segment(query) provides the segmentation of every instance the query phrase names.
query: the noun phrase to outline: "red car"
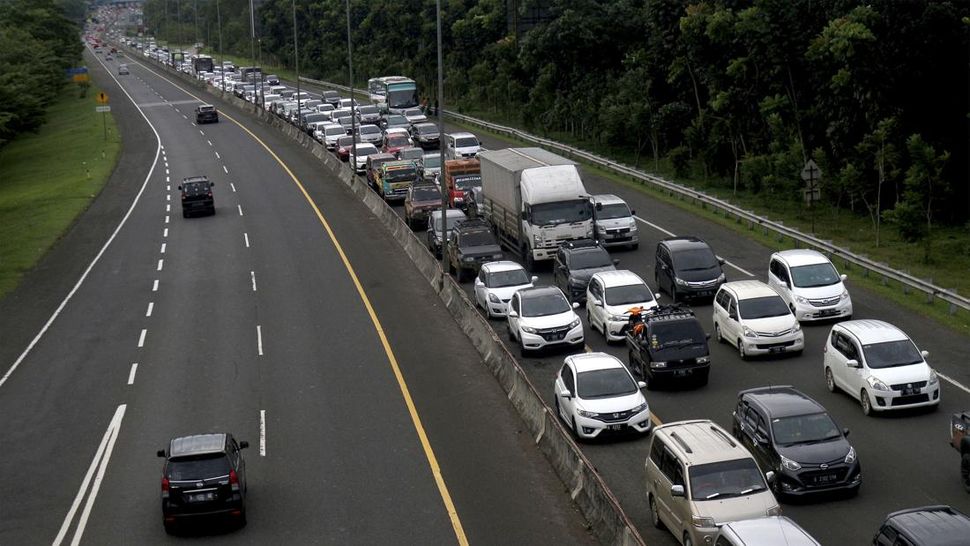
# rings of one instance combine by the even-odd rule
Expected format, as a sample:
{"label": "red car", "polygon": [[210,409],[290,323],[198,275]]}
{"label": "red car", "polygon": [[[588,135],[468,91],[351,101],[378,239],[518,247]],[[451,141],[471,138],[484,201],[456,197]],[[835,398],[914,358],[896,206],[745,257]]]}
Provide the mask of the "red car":
{"label": "red car", "polygon": [[409,136],[405,133],[391,133],[385,137],[383,145],[382,151],[386,153],[395,154],[399,151],[405,148],[413,147],[413,144]]}
{"label": "red car", "polygon": [[337,141],[335,152],[338,158],[342,161],[348,161],[353,147],[354,137],[348,135],[344,137],[340,137]]}

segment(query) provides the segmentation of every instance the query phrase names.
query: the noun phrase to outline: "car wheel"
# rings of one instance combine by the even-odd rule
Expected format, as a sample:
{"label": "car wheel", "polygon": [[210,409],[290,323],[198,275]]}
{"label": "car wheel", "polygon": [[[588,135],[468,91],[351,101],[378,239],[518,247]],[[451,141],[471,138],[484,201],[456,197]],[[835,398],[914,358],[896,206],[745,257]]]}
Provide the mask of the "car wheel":
{"label": "car wheel", "polygon": [[747,355],[745,351],[743,341],[739,338],[737,342],[737,346],[740,359],[743,360],[747,360]]}
{"label": "car wheel", "polygon": [[719,326],[716,322],[714,325],[715,339],[718,344],[723,343],[724,341],[720,331]]}
{"label": "car wheel", "polygon": [[571,417],[570,421],[571,429],[572,434],[575,439],[578,440],[580,439],[578,431],[578,428],[575,419],[575,417]]}
{"label": "car wheel", "polygon": [[834,382],[834,378],[832,372],[830,368],[825,368],[825,376],[826,386],[830,392],[834,393],[837,392],[838,388]]}
{"label": "car wheel", "polygon": [[864,415],[869,416],[872,414],[872,409],[871,402],[868,395],[867,390],[863,389],[860,394],[860,401]]}
{"label": "car wheel", "polygon": [[709,370],[697,375],[699,376],[696,382],[698,387],[702,387],[707,385],[709,381]]}
{"label": "car wheel", "polygon": [[464,268],[458,266],[455,271],[455,273],[456,281],[459,283],[463,282],[464,278]]}
{"label": "car wheel", "polygon": [[164,528],[166,533],[170,535],[174,535],[177,534],[177,528],[175,524],[176,523],[173,523],[163,522]]}
{"label": "car wheel", "polygon": [[520,340],[519,346],[520,344],[520,356],[524,358],[529,356],[529,351]]}
{"label": "car wheel", "polygon": [[689,535],[688,535],[686,531],[683,536],[683,546],[692,546],[693,544],[691,539]]}
{"label": "car wheel", "polygon": [[512,329],[507,324],[507,331],[508,337],[510,341],[515,341],[516,339]]}
{"label": "car wheel", "polygon": [[961,472],[962,482],[964,489],[968,492],[970,492],[970,453],[966,453],[962,455],[961,462]]}
{"label": "car wheel", "polygon": [[637,243],[630,245],[630,249],[635,251],[636,250],[639,248],[639,244]]}
{"label": "car wheel", "polygon": [[649,508],[651,513],[651,521],[654,527],[658,529],[664,529],[665,527],[661,519],[660,519],[658,510],[653,496],[649,494],[648,499]]}

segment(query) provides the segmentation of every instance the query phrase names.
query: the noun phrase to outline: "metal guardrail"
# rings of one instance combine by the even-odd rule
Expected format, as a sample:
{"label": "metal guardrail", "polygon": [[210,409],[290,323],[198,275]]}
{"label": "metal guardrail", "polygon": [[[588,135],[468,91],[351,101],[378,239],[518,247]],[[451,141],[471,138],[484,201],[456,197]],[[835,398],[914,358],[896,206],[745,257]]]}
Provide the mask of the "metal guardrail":
{"label": "metal guardrail", "polygon": [[[847,268],[854,266],[861,268],[866,277],[870,271],[882,276],[884,283],[893,280],[899,283],[907,294],[911,288],[926,294],[928,303],[936,297],[949,305],[949,314],[955,314],[959,307],[970,312],[970,298],[959,295],[956,291],[940,287],[927,280],[921,279],[866,257],[786,226],[782,223],[764,218],[730,203],[698,191],[641,171],[609,159],[548,139],[533,135],[518,129],[489,122],[444,109],[445,115],[456,120],[509,136],[559,152],[571,158],[578,158],[589,163],[661,188],[671,195],[675,195],[682,199],[687,198],[711,208],[716,214],[719,210],[726,216],[733,216],[738,222],[747,221],[751,230],[760,225],[766,235],[770,231],[781,237],[788,237],[798,245],[814,248],[831,256],[840,257]],[[301,81],[315,85],[349,92],[349,87],[333,83],[301,77]],[[360,89],[354,89],[361,95],[367,95]]]}

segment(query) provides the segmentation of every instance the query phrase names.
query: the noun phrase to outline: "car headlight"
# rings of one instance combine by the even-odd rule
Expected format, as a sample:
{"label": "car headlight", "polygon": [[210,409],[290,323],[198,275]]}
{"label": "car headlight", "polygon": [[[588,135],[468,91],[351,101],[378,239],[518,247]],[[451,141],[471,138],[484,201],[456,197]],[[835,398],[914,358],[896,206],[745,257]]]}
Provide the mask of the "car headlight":
{"label": "car headlight", "polygon": [[525,326],[521,326],[522,331],[526,332],[527,333],[533,334],[537,333],[537,329],[532,327]]}
{"label": "car headlight", "polygon": [[797,332],[801,330],[800,323],[796,320],[792,329],[793,332]]}
{"label": "car headlight", "polygon": [[569,280],[569,284],[571,287],[584,288],[588,286],[588,282],[581,279],[571,278]]}
{"label": "car headlight", "polygon": [[773,516],[778,516],[782,514],[781,507],[778,505],[775,506],[771,508],[769,508],[766,512],[766,516],[770,517]]}
{"label": "car headlight", "polygon": [[850,449],[846,456],[845,455],[844,462],[847,464],[851,464],[855,462],[856,458],[856,453],[853,446],[852,448],[850,445]]}
{"label": "car headlight", "polygon": [[489,301],[493,303],[501,303],[500,299],[497,295],[493,293],[489,293],[488,296]]}
{"label": "car headlight", "polygon": [[474,257],[468,256],[464,257],[462,259],[463,262],[472,262],[474,261]]}
{"label": "car headlight", "polygon": [[939,383],[939,378],[938,373],[931,369],[928,381],[929,384],[935,384]]}
{"label": "car headlight", "polygon": [[496,254],[492,255],[492,259],[498,260],[502,259],[503,255],[500,253],[498,254]]}
{"label": "car headlight", "polygon": [[650,365],[651,368],[664,368],[668,365],[666,361],[657,361],[655,362],[651,362]]}
{"label": "car headlight", "polygon": [[628,320],[628,317],[625,315],[615,315],[611,314],[610,316],[609,314],[609,320],[615,322]]}
{"label": "car headlight", "polygon": [[795,298],[796,302],[802,304],[809,304],[808,300],[804,297],[796,295]]}
{"label": "car headlight", "polygon": [[581,409],[577,408],[577,412],[580,416],[590,418],[595,418],[599,415],[597,413],[588,411]]}
{"label": "car headlight", "polygon": [[801,465],[795,461],[788,458],[782,455],[779,455],[781,462],[782,466],[786,469],[790,471],[797,471],[801,469]]}
{"label": "car headlight", "polygon": [[581,323],[580,319],[576,318],[578,319],[576,319],[569,323],[568,328],[571,329],[578,327]]}
{"label": "car headlight", "polygon": [[677,285],[682,286],[687,286],[687,282],[682,279],[678,277],[675,277],[675,281]]}
{"label": "car headlight", "polygon": [[717,282],[723,282],[726,280],[726,276],[723,272],[722,275],[721,273],[717,279]]}
{"label": "car headlight", "polygon": [[714,518],[710,517],[692,516],[692,523],[694,527],[711,528],[716,527],[716,522]]}
{"label": "car headlight", "polygon": [[870,385],[874,390],[883,391],[887,391],[891,390],[886,384],[877,378],[870,376],[867,380]]}
{"label": "car headlight", "polygon": [[710,360],[709,356],[703,356],[697,358],[696,361],[697,364],[705,364],[710,362]]}
{"label": "car headlight", "polygon": [[845,300],[849,299],[849,292],[846,290],[844,290],[840,297],[842,299],[840,300]]}
{"label": "car headlight", "polygon": [[752,338],[757,337],[757,334],[747,326],[743,326],[743,333],[744,337],[748,337]]}
{"label": "car headlight", "polygon": [[644,402],[631,410],[632,414],[636,414],[648,409],[648,403]]}

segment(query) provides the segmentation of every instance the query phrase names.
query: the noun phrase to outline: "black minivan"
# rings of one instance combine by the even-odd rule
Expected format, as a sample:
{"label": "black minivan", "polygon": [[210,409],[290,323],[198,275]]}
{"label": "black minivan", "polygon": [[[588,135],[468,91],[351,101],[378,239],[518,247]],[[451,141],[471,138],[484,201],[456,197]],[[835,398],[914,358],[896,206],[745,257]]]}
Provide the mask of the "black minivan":
{"label": "black minivan", "polygon": [[753,455],[763,472],[774,471],[775,478],[771,485],[779,500],[811,494],[838,491],[853,495],[857,493],[862,481],[861,466],[856,452],[847,439],[848,429],[840,429],[824,408],[814,400],[790,386],[771,386],[743,390],[738,395],[738,402],[733,414],[733,433]]}
{"label": "black minivan", "polygon": [[724,263],[723,259],[717,256],[706,242],[696,237],[675,237],[661,240],[657,246],[655,258],[655,281],[657,289],[666,292],[674,302],[697,298],[712,298],[726,279],[721,267]]}

